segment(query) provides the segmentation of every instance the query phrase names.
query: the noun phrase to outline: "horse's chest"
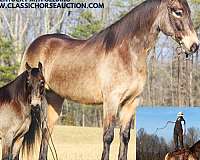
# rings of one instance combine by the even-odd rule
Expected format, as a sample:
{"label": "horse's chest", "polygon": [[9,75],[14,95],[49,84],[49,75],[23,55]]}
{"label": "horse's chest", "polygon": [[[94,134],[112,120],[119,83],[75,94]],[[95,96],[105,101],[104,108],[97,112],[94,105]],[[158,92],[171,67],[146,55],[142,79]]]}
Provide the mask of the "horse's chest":
{"label": "horse's chest", "polygon": [[10,124],[13,119],[14,121],[14,119],[16,116],[14,111],[13,111],[9,108],[5,106],[1,106],[0,115],[1,119],[0,117],[0,130],[2,134],[2,131],[9,127],[10,127],[11,124]]}
{"label": "horse's chest", "polygon": [[4,104],[6,105],[2,105],[0,109],[0,136],[1,138],[4,134],[8,133],[6,132],[10,130],[16,130],[13,128],[17,128],[21,124],[23,120],[21,116],[21,115],[18,114],[13,108],[8,105]]}

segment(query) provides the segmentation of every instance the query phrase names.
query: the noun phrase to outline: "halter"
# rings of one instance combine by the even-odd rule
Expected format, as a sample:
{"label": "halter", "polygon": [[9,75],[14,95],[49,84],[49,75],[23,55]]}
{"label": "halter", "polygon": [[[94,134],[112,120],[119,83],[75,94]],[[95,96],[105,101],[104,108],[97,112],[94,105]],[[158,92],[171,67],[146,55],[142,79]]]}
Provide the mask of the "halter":
{"label": "halter", "polygon": [[186,59],[188,59],[190,55],[190,54],[184,51],[183,46],[184,45],[181,39],[180,40],[180,35],[182,30],[179,30],[176,28],[175,19],[172,15],[171,7],[175,2],[175,0],[169,0],[167,7],[167,8],[169,15],[169,19],[173,29],[175,33],[175,36],[171,37],[180,45],[176,48],[176,53],[179,55],[183,53],[185,53],[186,57]]}

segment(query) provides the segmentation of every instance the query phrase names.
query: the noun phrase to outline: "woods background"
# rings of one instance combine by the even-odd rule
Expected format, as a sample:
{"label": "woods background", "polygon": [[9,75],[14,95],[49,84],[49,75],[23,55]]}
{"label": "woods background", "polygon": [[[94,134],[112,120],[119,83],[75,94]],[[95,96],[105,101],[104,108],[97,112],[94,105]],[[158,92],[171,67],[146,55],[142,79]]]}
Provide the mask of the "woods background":
{"label": "woods background", "polygon": [[[137,144],[136,152],[137,160],[164,160],[165,155],[169,152],[172,151],[174,151],[174,144],[173,140],[169,141],[165,141],[167,140],[163,137],[160,137],[154,134],[149,134],[143,129],[138,130],[138,131],[136,140]],[[186,133],[187,133],[184,137],[184,144],[186,148],[188,148],[190,147],[200,139],[200,130],[196,128],[192,127],[190,128],[188,128]]]}
{"label": "woods background", "polygon": [[[84,9],[1,9],[0,12],[0,86],[4,85],[12,80],[16,77],[21,59],[25,50],[35,38],[41,35],[49,33],[61,33],[68,34],[76,38],[85,39],[109,25],[124,15],[132,8],[141,2],[141,0],[101,0],[97,2],[104,3],[105,8],[101,9],[92,9],[88,10]],[[191,56],[186,60],[185,55],[177,55],[176,50],[177,44],[169,38],[160,33],[160,38],[148,57],[148,76],[147,81],[141,100],[141,105],[162,106],[200,106],[200,82],[199,57],[197,53]],[[82,105],[66,101],[63,110],[60,123],[69,125],[88,126],[101,126],[102,122],[102,108],[97,106],[87,106],[81,107]],[[200,35],[200,0],[188,0],[192,11],[192,18],[194,22],[195,28]]]}

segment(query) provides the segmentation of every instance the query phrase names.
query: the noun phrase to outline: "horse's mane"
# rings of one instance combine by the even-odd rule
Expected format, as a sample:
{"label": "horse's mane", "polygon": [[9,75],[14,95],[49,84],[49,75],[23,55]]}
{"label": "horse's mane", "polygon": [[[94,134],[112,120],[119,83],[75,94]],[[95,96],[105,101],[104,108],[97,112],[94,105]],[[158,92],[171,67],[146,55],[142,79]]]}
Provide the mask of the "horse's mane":
{"label": "horse's mane", "polygon": [[[82,40],[74,38],[64,34],[50,34],[45,35],[46,38],[48,38],[48,35],[51,37],[52,36],[56,38],[61,39],[70,43],[70,41],[72,45],[77,44],[81,44],[85,43],[87,47],[88,46],[92,46],[95,43],[106,50],[106,51],[110,51],[111,50],[116,46],[120,44],[125,40],[129,40],[135,36],[140,36],[146,32],[147,31],[149,31],[159,11],[161,3],[166,1],[168,0],[147,0],[142,3],[134,8],[123,17],[111,25],[99,32],[91,36],[90,38]],[[186,0],[180,0],[184,8],[190,12],[190,10],[188,4]],[[35,46],[31,46],[33,47],[37,47],[37,43],[34,43]]]}
{"label": "horse's mane", "polygon": [[187,153],[185,152],[189,153],[192,152],[188,149],[181,149],[179,150],[174,151],[170,152],[169,151],[169,155],[177,156],[183,154]]}
{"label": "horse's mane", "polygon": [[190,151],[194,153],[195,152],[200,152],[200,140],[198,141],[189,148]]}
{"label": "horse's mane", "polygon": [[10,101],[15,99],[21,97],[25,96],[25,87],[28,74],[27,71],[25,71],[21,74],[14,80],[4,86],[0,88],[0,103],[9,103]]}
{"label": "horse's mane", "polygon": [[131,11],[122,18],[103,30],[95,35],[94,35],[88,39],[88,44],[92,44],[95,42],[102,43],[105,48],[108,51],[112,49],[117,45],[121,43],[125,38],[131,38],[135,35],[140,34],[142,33],[150,28],[156,16],[158,6],[160,6],[161,2],[161,0],[147,0],[131,10]]}
{"label": "horse's mane", "polygon": [[[28,75],[28,71],[25,71],[19,75],[16,79],[7,84],[1,88],[0,89],[0,103],[8,103],[12,101],[10,100],[18,100],[20,99],[26,101],[28,94],[26,91],[26,84]],[[39,73],[39,69],[37,68],[32,68],[31,73],[34,77],[35,76]]]}

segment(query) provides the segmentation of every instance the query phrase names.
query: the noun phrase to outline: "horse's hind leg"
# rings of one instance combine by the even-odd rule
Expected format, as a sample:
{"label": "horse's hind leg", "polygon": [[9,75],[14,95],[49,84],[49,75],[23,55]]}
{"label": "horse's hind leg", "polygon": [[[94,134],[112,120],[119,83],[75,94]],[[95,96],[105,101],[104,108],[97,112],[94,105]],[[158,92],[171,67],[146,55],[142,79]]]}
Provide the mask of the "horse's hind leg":
{"label": "horse's hind leg", "polygon": [[127,160],[128,145],[130,138],[130,133],[131,125],[134,113],[135,113],[136,106],[137,106],[139,102],[139,98],[135,98],[131,103],[131,101],[125,104],[120,112],[120,145],[118,159],[121,160]]}
{"label": "horse's hind leg", "polygon": [[103,130],[103,151],[102,155],[101,160],[109,160],[109,158],[110,146],[114,138],[114,134],[115,120],[118,107],[118,103],[114,102],[114,98],[112,97],[107,96],[104,101],[103,108],[104,113]]}
{"label": "horse's hind leg", "polygon": [[64,99],[52,91],[46,91],[46,98],[48,103],[47,116],[47,123],[45,127],[45,124],[42,130],[42,139],[41,143],[39,156],[39,160],[47,160],[48,147],[49,139],[56,121],[57,121],[60,114],[61,113],[62,105],[64,101]]}

